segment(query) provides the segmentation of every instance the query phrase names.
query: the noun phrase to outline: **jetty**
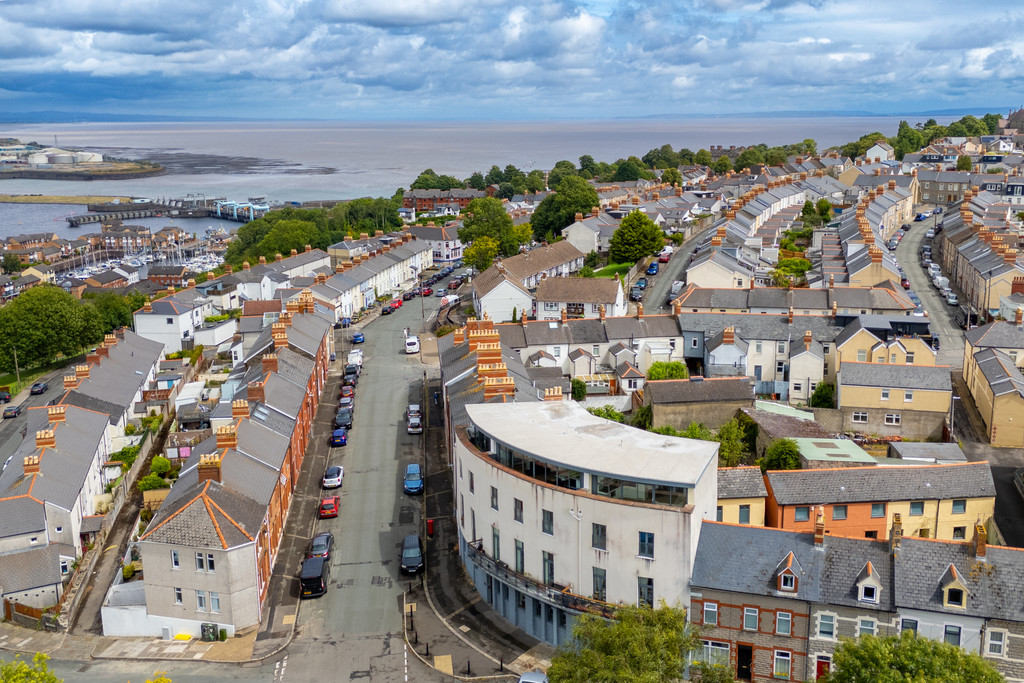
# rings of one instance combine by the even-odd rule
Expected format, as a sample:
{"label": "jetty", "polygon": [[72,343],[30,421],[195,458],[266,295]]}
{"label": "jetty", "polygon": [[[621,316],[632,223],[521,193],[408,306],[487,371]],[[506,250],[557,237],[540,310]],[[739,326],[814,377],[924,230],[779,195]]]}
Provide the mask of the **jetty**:
{"label": "jetty", "polygon": [[223,198],[201,199],[186,197],[187,198],[156,201],[148,200],[134,201],[130,203],[107,203],[87,205],[89,213],[69,216],[66,219],[71,227],[115,220],[126,220],[156,217],[190,218],[215,218],[237,222],[246,223],[263,216],[271,209],[262,197],[249,198],[248,202],[231,201]]}

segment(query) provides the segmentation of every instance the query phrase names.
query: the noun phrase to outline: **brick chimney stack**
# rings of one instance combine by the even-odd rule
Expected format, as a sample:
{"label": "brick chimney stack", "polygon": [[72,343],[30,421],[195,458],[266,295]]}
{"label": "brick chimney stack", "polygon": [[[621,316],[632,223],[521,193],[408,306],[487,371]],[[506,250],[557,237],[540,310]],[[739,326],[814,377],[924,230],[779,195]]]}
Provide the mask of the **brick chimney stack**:
{"label": "brick chimney stack", "polygon": [[544,389],[543,401],[563,401],[564,397],[562,389],[560,386]]}
{"label": "brick chimney stack", "polygon": [[788,312],[787,319],[788,323],[792,324],[794,319],[794,310],[792,306],[790,306],[788,310]]}
{"label": "brick chimney stack", "polygon": [[36,448],[55,447],[55,434],[53,430],[49,429],[45,429],[43,430],[36,431],[35,436],[35,444]]}
{"label": "brick chimney stack", "polygon": [[644,316],[644,308],[642,303],[637,304],[637,318],[638,320],[642,320]]}
{"label": "brick chimney stack", "polygon": [[1015,312],[1015,324],[1018,329],[1024,328],[1024,309],[1017,308]]}
{"label": "brick chimney stack", "polygon": [[216,433],[216,445],[218,450],[225,449],[233,449],[237,447],[237,435],[235,425],[225,425],[217,428]]}
{"label": "brick chimney stack", "polygon": [[265,398],[264,389],[264,382],[253,382],[248,384],[247,390],[248,400],[251,402],[264,402]]}
{"label": "brick chimney stack", "polygon": [[985,561],[987,549],[987,531],[984,525],[977,523],[975,526],[975,535],[973,541],[973,547],[975,558],[979,561]]}
{"label": "brick chimney stack", "polygon": [[599,305],[599,318],[603,323],[606,319],[606,309],[604,304]]}
{"label": "brick chimney stack", "polygon": [[724,329],[723,334],[723,344],[728,345],[733,345],[735,341],[734,332],[734,327],[730,326]]}
{"label": "brick chimney stack", "polygon": [[816,548],[823,548],[824,544],[825,536],[824,509],[823,506],[818,506],[815,513],[814,536],[814,543]]}
{"label": "brick chimney stack", "polygon": [[23,463],[23,470],[25,475],[38,473],[40,468],[40,458],[35,455],[25,456]]}
{"label": "brick chimney stack", "polygon": [[902,522],[900,513],[894,513],[892,527],[890,531],[890,552],[894,553],[898,551],[901,545],[901,541],[903,534]]}
{"label": "brick chimney stack", "polygon": [[218,454],[213,453],[211,454],[204,454],[200,456],[200,461],[197,467],[198,482],[203,483],[209,481],[214,481],[221,484],[221,460]]}
{"label": "brick chimney stack", "polygon": [[806,330],[804,336],[803,340],[805,345],[810,346],[813,341],[813,336],[811,330]]}
{"label": "brick chimney stack", "polygon": [[[278,371],[278,359],[276,353],[270,353],[262,356],[262,367],[263,373],[276,372]],[[276,345],[276,338],[275,340],[275,347]]]}
{"label": "brick chimney stack", "polygon": [[62,405],[58,405],[54,406],[48,406],[47,411],[48,421],[51,423],[61,423],[65,422],[66,414],[66,406]]}
{"label": "brick chimney stack", "polygon": [[248,401],[244,399],[240,399],[232,401],[232,419],[243,419],[249,417]]}

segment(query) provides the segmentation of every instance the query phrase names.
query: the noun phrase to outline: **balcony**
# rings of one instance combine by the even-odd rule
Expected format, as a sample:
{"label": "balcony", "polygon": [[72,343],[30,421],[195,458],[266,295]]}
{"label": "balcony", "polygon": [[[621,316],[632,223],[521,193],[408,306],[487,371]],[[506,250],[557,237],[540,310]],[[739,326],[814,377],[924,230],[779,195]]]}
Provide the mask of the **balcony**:
{"label": "balcony", "polygon": [[530,596],[575,612],[593,614],[609,619],[613,617],[618,606],[573,594],[570,587],[561,587],[557,585],[547,585],[526,575],[515,572],[503,562],[497,562],[487,556],[480,546],[474,543],[466,543],[467,556],[472,563],[482,569],[489,575],[496,577],[514,588],[523,592]]}

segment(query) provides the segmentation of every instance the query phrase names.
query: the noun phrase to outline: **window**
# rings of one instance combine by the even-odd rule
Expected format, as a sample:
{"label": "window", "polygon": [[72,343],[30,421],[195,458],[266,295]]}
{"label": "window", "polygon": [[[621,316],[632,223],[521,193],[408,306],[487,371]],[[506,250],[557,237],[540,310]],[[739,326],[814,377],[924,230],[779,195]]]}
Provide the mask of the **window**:
{"label": "window", "polygon": [[474,474],[471,470],[469,473],[469,491],[472,495],[475,491],[475,485]]}
{"label": "window", "polygon": [[830,614],[818,614],[818,638],[834,639],[835,635],[835,616]]}
{"label": "window", "polygon": [[744,607],[743,624],[743,630],[753,631],[757,631],[758,629],[759,612],[757,608],[749,607]]}
{"label": "window", "polygon": [[890,389],[886,388],[882,389],[881,390],[881,400],[885,401],[889,400],[890,396]]}
{"label": "window", "polygon": [[791,672],[791,653],[786,651],[775,651],[774,655],[773,678],[789,679]]}
{"label": "window", "polygon": [[718,604],[713,602],[705,602],[703,605],[703,624],[705,625],[718,626]]}
{"label": "window", "polygon": [[542,551],[543,583],[546,585],[552,585],[554,582],[554,554],[546,551]]}
{"label": "window", "polygon": [[779,589],[785,591],[795,591],[796,587],[796,577],[792,574],[787,573],[781,575],[779,578]]}
{"label": "window", "polygon": [[987,632],[987,655],[1001,657],[1004,655],[1005,637],[1006,633],[1002,631],[995,631],[991,630]]}
{"label": "window", "polygon": [[554,311],[558,310],[559,306],[558,302],[544,302],[544,309],[547,311]]}
{"label": "window", "polygon": [[607,550],[607,530],[605,525],[593,523],[592,526],[592,547],[596,549]]}
{"label": "window", "polygon": [[196,597],[197,611],[206,611],[206,595],[205,591],[196,591]]}
{"label": "window", "polygon": [[211,552],[211,554],[207,554],[206,558],[207,558],[206,562],[207,568],[206,570],[211,573],[215,571],[214,556]]}
{"label": "window", "polygon": [[729,644],[720,642],[704,641],[703,644],[702,661],[710,665],[716,665],[722,667],[729,667]]}
{"label": "window", "polygon": [[802,383],[796,382],[795,382],[794,381],[793,388],[794,393],[798,393],[802,392]]}
{"label": "window", "polygon": [[62,533],[63,529],[62,526],[59,526],[55,527],[55,533]]}
{"label": "window", "polygon": [[863,411],[858,411],[853,413],[852,418],[852,422],[866,424],[868,421],[868,413]]}
{"label": "window", "polygon": [[196,571],[205,571],[205,555],[202,553],[196,553],[195,557],[196,567]]}
{"label": "window", "polygon": [[716,507],[716,521],[721,522],[723,521],[723,507],[719,505],[719,506]]}
{"label": "window", "polygon": [[776,635],[787,636],[791,635],[792,625],[792,615],[788,612],[778,612],[776,615]]}
{"label": "window", "polygon": [[955,588],[948,588],[946,592],[947,599],[946,601],[948,606],[959,607],[964,607],[964,593],[961,589]]}
{"label": "window", "polygon": [[561,350],[559,346],[554,346],[552,349],[552,355],[557,358],[560,357],[560,352]]}
{"label": "window", "polygon": [[553,512],[549,510],[542,510],[542,533],[549,535],[553,535]]}
{"label": "window", "polygon": [[183,600],[182,597],[182,589],[178,587],[173,588],[174,596],[174,604],[181,605]]}
{"label": "window", "polygon": [[876,625],[875,621],[871,619],[860,619],[858,626],[858,635],[875,635]]}
{"label": "window", "polygon": [[172,569],[180,569],[179,558],[179,554],[177,550],[170,550],[171,556]]}
{"label": "window", "polygon": [[220,613],[220,608],[219,593],[211,591],[210,594],[210,604],[211,612],[216,613]]}
{"label": "window", "polygon": [[834,505],[832,508],[832,520],[847,520],[847,505]]}
{"label": "window", "polygon": [[911,365],[914,363],[914,353],[909,351],[906,355],[906,364]]}
{"label": "window", "polygon": [[761,341],[757,341],[755,344],[755,352],[759,354],[762,353],[763,348],[762,343]]}
{"label": "window", "polygon": [[654,608],[654,582],[653,578],[647,577],[638,577],[638,605],[645,604],[650,607]]}
{"label": "window", "polygon": [[166,324],[171,325],[173,325],[173,318],[166,318]]}
{"label": "window", "polygon": [[910,503],[910,516],[922,516],[924,513],[924,501],[914,501]]}
{"label": "window", "polygon": [[961,629],[959,626],[951,625],[946,625],[944,629],[944,640],[945,642],[955,646],[960,646],[961,642]]}
{"label": "window", "polygon": [[953,528],[952,536],[954,540],[965,540],[966,536],[966,526],[958,526]]}
{"label": "window", "polygon": [[798,522],[809,521],[809,506],[796,506],[794,513],[794,521]]}
{"label": "window", "polygon": [[897,426],[901,424],[901,414],[885,414],[885,424],[888,425]]}
{"label": "window", "polygon": [[525,559],[524,545],[523,541],[517,539],[515,542],[515,571],[520,574],[525,573],[524,565]]}
{"label": "window", "polygon": [[[593,345],[592,348],[592,354],[596,357],[600,355],[600,352],[599,345]],[[596,308],[597,305],[595,303],[594,307]]]}
{"label": "window", "polygon": [[878,534],[877,530],[867,530],[869,531],[865,531],[865,538],[870,539],[876,539],[878,538]]}
{"label": "window", "polygon": [[519,499],[514,499],[514,521],[521,523],[523,522],[523,501]]}
{"label": "window", "polygon": [[61,574],[67,574],[69,571],[69,562],[65,559],[61,559],[59,565],[60,563],[60,568]]}
{"label": "window", "polygon": [[857,362],[866,362],[867,358],[867,350],[858,350],[857,355]]}
{"label": "window", "polygon": [[605,601],[607,596],[606,591],[606,570],[602,568],[593,567],[593,599],[600,601]]}
{"label": "window", "polygon": [[871,518],[884,518],[886,515],[886,503],[872,503],[871,510]]}
{"label": "window", "polygon": [[966,499],[954,499],[952,502],[952,510],[953,514],[964,514],[966,511]]}
{"label": "window", "polygon": [[785,374],[785,361],[778,361],[776,365],[776,373],[783,375]]}
{"label": "window", "polygon": [[777,343],[777,353],[781,354],[785,353],[785,349],[786,343],[781,341]]}
{"label": "window", "polygon": [[498,527],[492,527],[492,556],[495,562],[500,562],[500,533]]}
{"label": "window", "polygon": [[653,558],[654,556],[654,533],[641,531],[639,534],[638,555],[642,557]]}
{"label": "window", "polygon": [[903,619],[901,623],[901,631],[909,631],[917,634],[918,624],[917,620],[909,619]]}
{"label": "window", "polygon": [[492,509],[497,511],[499,509],[498,502],[498,491],[496,487],[490,486],[490,504]]}
{"label": "window", "polygon": [[739,506],[739,524],[750,524],[750,504],[745,504]]}
{"label": "window", "polygon": [[874,585],[861,585],[861,594],[860,599],[865,602],[876,603],[878,602],[877,589]]}
{"label": "window", "polygon": [[913,402],[913,393],[915,392],[907,390],[909,391],[905,391],[904,400],[906,402]]}

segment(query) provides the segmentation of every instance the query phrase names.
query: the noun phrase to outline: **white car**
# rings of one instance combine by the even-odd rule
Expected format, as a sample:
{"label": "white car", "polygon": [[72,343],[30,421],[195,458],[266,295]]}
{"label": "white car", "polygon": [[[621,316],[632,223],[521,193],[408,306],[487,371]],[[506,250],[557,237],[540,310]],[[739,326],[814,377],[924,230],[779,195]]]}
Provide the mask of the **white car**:
{"label": "white car", "polygon": [[420,352],[420,344],[419,340],[417,336],[408,336],[405,341],[405,350],[406,354],[414,354]]}
{"label": "white car", "polygon": [[341,487],[343,482],[344,470],[343,466],[338,465],[328,467],[326,470],[322,480],[322,488],[326,489],[339,488]]}

